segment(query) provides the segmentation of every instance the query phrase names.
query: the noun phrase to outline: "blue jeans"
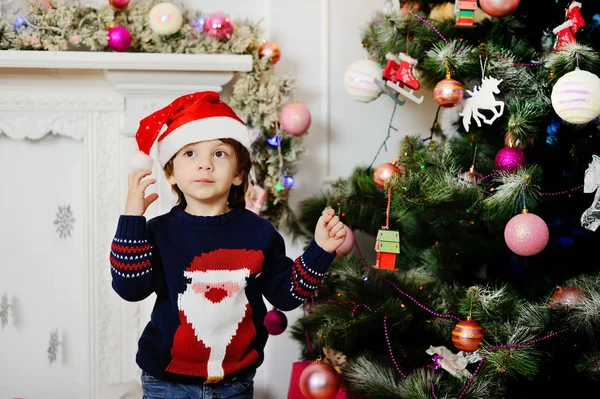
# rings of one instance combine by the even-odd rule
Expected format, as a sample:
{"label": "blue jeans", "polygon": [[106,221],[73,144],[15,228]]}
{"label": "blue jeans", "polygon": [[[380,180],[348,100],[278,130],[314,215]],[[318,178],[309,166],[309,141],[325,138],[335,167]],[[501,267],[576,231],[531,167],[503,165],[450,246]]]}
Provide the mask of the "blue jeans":
{"label": "blue jeans", "polygon": [[142,399],[253,399],[254,385],[253,380],[255,375],[255,371],[244,373],[242,372],[240,376],[232,377],[226,377],[222,381],[211,384],[187,384],[175,383],[161,380],[154,377],[142,370],[141,380],[142,384],[143,395]]}

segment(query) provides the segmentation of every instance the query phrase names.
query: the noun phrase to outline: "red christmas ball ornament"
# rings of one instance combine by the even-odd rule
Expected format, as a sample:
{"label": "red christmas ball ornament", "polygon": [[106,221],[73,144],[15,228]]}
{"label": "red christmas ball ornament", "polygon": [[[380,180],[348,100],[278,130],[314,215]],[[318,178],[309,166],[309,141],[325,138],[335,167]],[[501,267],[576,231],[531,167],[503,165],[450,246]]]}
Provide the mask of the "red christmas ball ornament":
{"label": "red christmas ball ornament", "polygon": [[376,168],[373,175],[374,181],[378,188],[384,189],[387,183],[396,175],[400,175],[403,171],[403,167],[399,167],[394,163],[384,163]]}
{"label": "red christmas ball ornament", "polygon": [[307,131],[311,123],[311,115],[306,106],[298,103],[292,103],[283,108],[280,114],[280,121],[282,129],[286,132],[293,135],[301,135]]}
{"label": "red christmas ball ornament", "polygon": [[130,0],[109,0],[109,2],[113,7],[118,8],[123,8],[127,6],[130,2]]}
{"label": "red christmas ball ornament", "polygon": [[464,95],[464,88],[461,83],[453,79],[448,75],[446,78],[436,84],[433,94],[436,102],[441,106],[446,108],[450,108],[455,106],[460,103],[463,99]]}
{"label": "red christmas ball ornament", "polygon": [[483,329],[479,324],[471,320],[470,315],[467,319],[460,322],[455,326],[452,332],[452,342],[458,350],[465,352],[473,352],[480,348],[483,341]]}
{"label": "red christmas ball ornament", "polygon": [[279,335],[284,332],[287,327],[288,323],[287,316],[278,309],[274,308],[267,313],[264,319],[264,323],[270,335]]}
{"label": "red christmas ball ornament", "polygon": [[341,386],[341,379],[338,373],[333,366],[329,365],[318,360],[304,369],[299,380],[299,384],[301,392],[305,397],[307,399],[334,399],[338,393]]}
{"label": "red christmas ball ornament", "polygon": [[281,54],[280,49],[278,45],[272,42],[265,42],[259,47],[259,57],[262,59],[266,57],[271,65],[275,65],[280,59]]}
{"label": "red christmas ball ornament", "polygon": [[513,173],[522,167],[525,163],[525,156],[522,150],[516,147],[505,147],[496,154],[495,159],[495,168],[499,171],[511,172]]}
{"label": "red christmas ball ornament", "polygon": [[234,27],[232,22],[228,15],[222,12],[217,12],[210,15],[206,18],[203,26],[203,30],[208,36],[219,40],[224,41],[229,39],[233,33]]}
{"label": "red christmas ball ornament", "polygon": [[576,305],[586,298],[586,294],[578,288],[573,286],[567,287],[558,287],[552,296],[549,303],[550,307],[562,306],[571,306]]}
{"label": "red christmas ball ornament", "polygon": [[549,238],[549,230],[547,224],[539,216],[529,213],[525,208],[522,213],[517,215],[510,219],[505,228],[504,235],[505,241],[510,250],[516,254],[522,256],[532,256],[541,252],[547,245]]}
{"label": "red christmas ball ornament", "polygon": [[520,1],[518,0],[479,0],[479,4],[481,8],[484,12],[490,16],[499,18],[504,17],[511,14],[518,8]]}
{"label": "red christmas ball ornament", "polygon": [[344,256],[345,256],[351,252],[354,246],[354,237],[352,229],[346,225],[344,225],[344,227],[346,231],[346,236],[344,241],[340,247],[336,250],[336,258],[340,258]]}

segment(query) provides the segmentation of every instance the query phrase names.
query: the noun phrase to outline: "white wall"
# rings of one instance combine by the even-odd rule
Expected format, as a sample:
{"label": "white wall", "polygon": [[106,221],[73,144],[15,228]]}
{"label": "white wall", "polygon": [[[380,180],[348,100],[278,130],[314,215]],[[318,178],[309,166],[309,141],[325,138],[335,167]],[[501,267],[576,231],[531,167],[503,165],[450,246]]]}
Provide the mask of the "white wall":
{"label": "white wall", "polygon": [[[386,135],[388,123],[394,103],[384,95],[370,104],[352,101],[345,92],[342,79],[345,70],[350,63],[367,55],[361,45],[361,33],[375,10],[384,4],[382,0],[188,0],[187,5],[207,11],[225,11],[235,18],[245,18],[263,21],[266,39],[276,42],[281,47],[282,57],[276,68],[278,73],[292,72],[297,78],[299,85],[295,99],[311,109],[313,120],[309,134],[305,138],[306,151],[291,196],[292,206],[325,188],[325,181],[348,175],[357,165],[369,165]],[[270,338],[265,349],[265,362],[258,372],[255,384],[257,399],[281,399],[287,396],[292,363],[298,359],[300,346],[285,333]],[[388,142],[388,152],[382,151],[374,165],[389,161],[395,157],[397,145],[403,135],[419,133],[427,135],[435,114],[436,107],[430,90],[422,89],[417,93],[425,96],[425,103],[417,105],[409,101],[397,110],[394,125],[399,129]],[[53,369],[42,368],[36,376],[27,376],[38,383],[51,386]],[[287,240],[288,254],[293,258],[301,253],[302,248]],[[290,326],[302,314],[300,309],[287,313]],[[48,278],[54,289],[66,288],[65,283]],[[7,370],[0,373],[0,388],[6,382]],[[11,340],[10,332],[3,334],[0,330],[0,340]],[[38,339],[46,342],[48,333],[44,331]],[[71,304],[74,316],[82,310]],[[89,3],[102,4],[107,0],[90,0]],[[0,236],[10,240],[8,231]],[[72,278],[80,279],[81,275],[74,273]],[[47,314],[50,319],[54,310],[48,310]],[[2,269],[16,266],[3,264]],[[371,251],[371,247],[365,247],[365,252]],[[43,357],[32,362],[42,362]],[[5,277],[2,271],[0,281]]]}

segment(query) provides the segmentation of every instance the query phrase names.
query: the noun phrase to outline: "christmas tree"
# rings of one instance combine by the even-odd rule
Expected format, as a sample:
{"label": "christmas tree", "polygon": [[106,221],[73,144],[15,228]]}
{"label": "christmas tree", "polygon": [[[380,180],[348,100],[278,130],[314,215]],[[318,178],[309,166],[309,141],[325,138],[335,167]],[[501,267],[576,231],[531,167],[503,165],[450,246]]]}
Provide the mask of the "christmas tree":
{"label": "christmas tree", "polygon": [[599,151],[600,73],[600,5],[596,2],[531,2],[482,0],[449,2],[433,1],[391,2],[365,23],[361,41],[367,56],[349,66],[345,76],[346,91],[355,100],[369,103],[383,94],[396,107],[421,102],[423,96],[433,96],[439,107],[427,136],[417,131],[402,138],[395,157],[382,165],[358,165],[352,175],[335,182],[324,192],[301,203],[301,221],[309,233],[324,207],[334,206],[349,230],[373,236],[374,247],[359,247],[351,235],[301,318],[291,327],[292,336],[302,344],[304,360],[323,357],[325,349],[346,355],[337,357],[341,380],[350,392],[372,398],[554,398],[600,387],[600,262],[594,251],[598,244],[600,165]]}

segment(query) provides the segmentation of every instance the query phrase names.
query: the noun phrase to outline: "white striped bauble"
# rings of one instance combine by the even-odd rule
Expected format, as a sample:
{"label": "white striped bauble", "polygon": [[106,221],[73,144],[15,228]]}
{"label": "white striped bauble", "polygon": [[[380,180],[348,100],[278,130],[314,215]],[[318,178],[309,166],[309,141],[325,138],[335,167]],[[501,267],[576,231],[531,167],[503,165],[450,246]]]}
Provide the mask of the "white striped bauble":
{"label": "white striped bauble", "polygon": [[562,76],[556,83],[553,88],[551,96],[552,106],[559,117],[565,121],[574,124],[584,124],[591,121],[600,115],[600,78],[594,74],[583,70],[577,69]]}
{"label": "white striped bauble", "polygon": [[346,69],[344,76],[344,84],[346,91],[352,99],[361,102],[370,102],[376,99],[381,95],[382,91],[375,82],[375,79],[382,79],[382,69],[377,62],[369,59],[362,59],[354,62]]}

